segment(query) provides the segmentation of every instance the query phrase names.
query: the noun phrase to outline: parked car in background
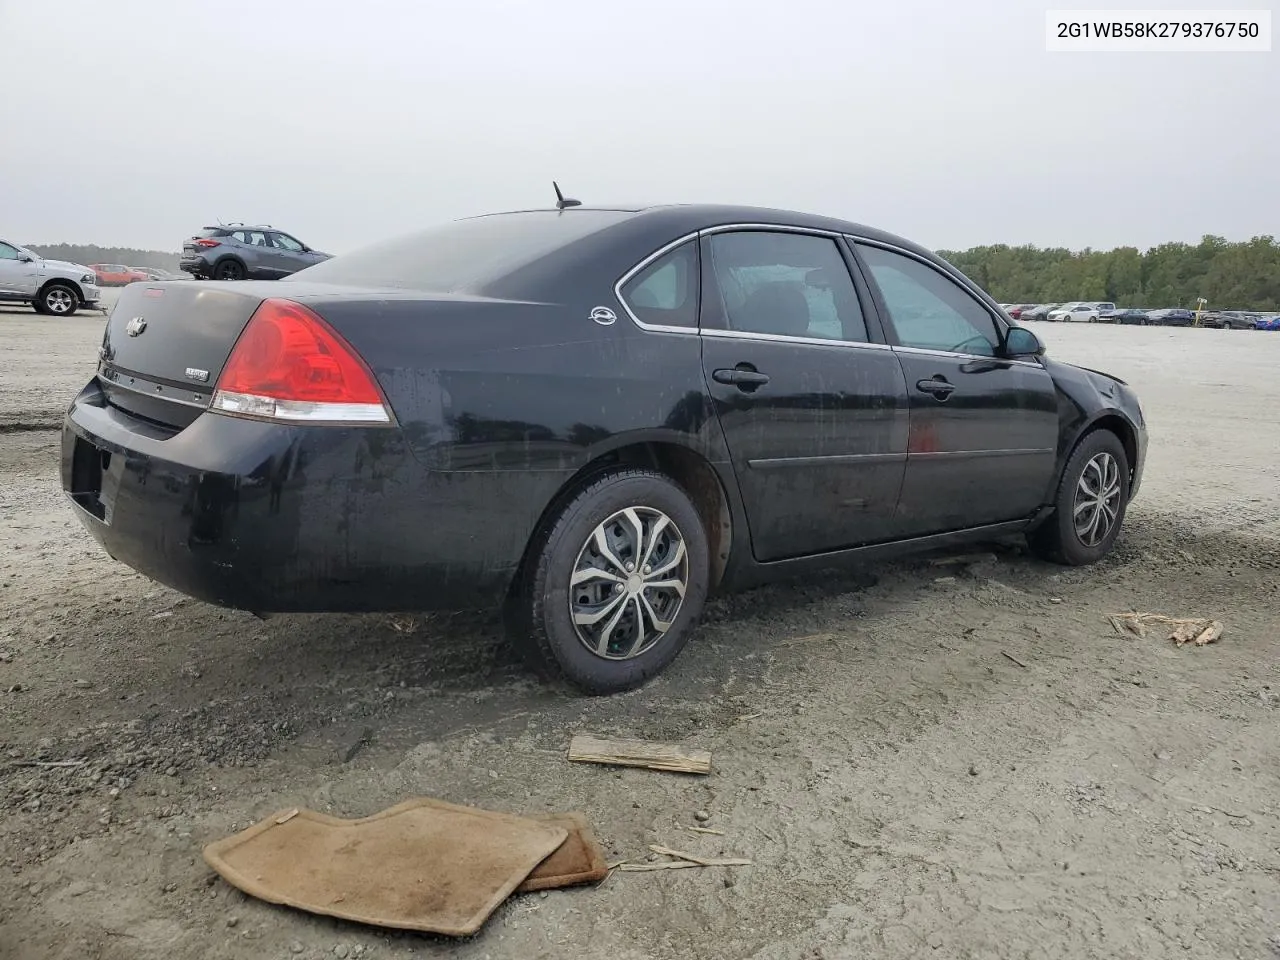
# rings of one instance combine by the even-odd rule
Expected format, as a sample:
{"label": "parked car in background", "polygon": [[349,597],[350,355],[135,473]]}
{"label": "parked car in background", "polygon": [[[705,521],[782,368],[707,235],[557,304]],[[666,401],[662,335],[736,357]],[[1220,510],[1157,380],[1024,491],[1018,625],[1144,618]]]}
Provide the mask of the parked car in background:
{"label": "parked car in background", "polygon": [[1255,329],[1259,330],[1274,331],[1280,331],[1280,314],[1273,316],[1264,316],[1255,321]]}
{"label": "parked car in background", "polygon": [[1097,322],[1100,313],[1097,308],[1087,304],[1078,303],[1069,304],[1049,312],[1047,319],[1056,322]]}
{"label": "parked car in background", "polygon": [[96,374],[69,406],[63,433],[62,483],[76,514],[112,557],[183,592],[214,603],[259,612],[502,607],[512,641],[531,647],[551,670],[593,694],[634,688],[668,667],[697,627],[707,594],[903,551],[1022,533],[1037,555],[1072,566],[1093,563],[1110,553],[1142,475],[1148,435],[1136,394],[1120,379],[1048,358],[1033,331],[1016,325],[969,279],[921,245],[844,220],[773,210],[690,204],[636,209],[576,207],[497,214],[457,221],[330,260],[280,282],[189,282],[127,288],[107,325]]}
{"label": "parked car in background", "polygon": [[145,271],[122,264],[92,264],[90,266],[97,276],[97,281],[100,286],[123,286],[133,282],[144,281],[150,279]]}
{"label": "parked car in background", "polygon": [[1034,304],[1021,303],[1017,304],[1011,304],[1006,312],[1016,321],[1020,320],[1023,312],[1027,310],[1032,309],[1037,305]]}
{"label": "parked car in background", "polygon": [[1049,314],[1060,305],[1058,304],[1045,304],[1041,305],[1036,305],[1023,309],[1020,313],[1019,321],[1044,321],[1049,319]]}
{"label": "parked car in background", "polygon": [[1215,311],[1204,314],[1201,318],[1202,325],[1209,328],[1226,329],[1254,329],[1261,314],[1247,311]]}
{"label": "parked car in background", "polygon": [[195,277],[230,281],[250,279],[280,279],[330,258],[328,254],[315,250],[289,234],[267,225],[257,226],[232,224],[207,227],[184,243],[179,269]]}
{"label": "parked car in background", "polygon": [[70,316],[79,309],[97,307],[101,297],[96,275],[90,267],[63,261],[46,259],[30,249],[0,239],[0,302],[28,304],[38,313],[55,316]]}
{"label": "parked car in background", "polygon": [[1147,311],[1139,308],[1119,308],[1099,313],[1098,322],[1132,325],[1146,325],[1148,321]]}
{"label": "parked car in background", "polygon": [[1168,308],[1149,311],[1147,320],[1152,324],[1169,326],[1190,327],[1194,322],[1194,313],[1190,310],[1178,308]]}

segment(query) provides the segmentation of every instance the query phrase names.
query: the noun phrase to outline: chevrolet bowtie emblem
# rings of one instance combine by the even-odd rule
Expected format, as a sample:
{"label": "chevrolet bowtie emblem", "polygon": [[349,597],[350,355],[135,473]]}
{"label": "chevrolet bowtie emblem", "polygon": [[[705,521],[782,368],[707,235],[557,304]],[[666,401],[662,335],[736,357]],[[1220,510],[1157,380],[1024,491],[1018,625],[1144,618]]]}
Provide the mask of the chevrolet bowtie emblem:
{"label": "chevrolet bowtie emblem", "polygon": [[126,332],[131,337],[136,337],[142,334],[145,330],[147,326],[147,322],[143,317],[139,316],[131,319],[126,326]]}

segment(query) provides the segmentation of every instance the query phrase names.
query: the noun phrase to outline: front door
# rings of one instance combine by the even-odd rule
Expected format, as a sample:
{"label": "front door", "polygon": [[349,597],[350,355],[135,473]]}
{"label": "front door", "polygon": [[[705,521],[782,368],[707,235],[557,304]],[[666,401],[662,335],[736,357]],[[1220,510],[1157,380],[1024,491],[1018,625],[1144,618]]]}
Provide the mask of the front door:
{"label": "front door", "polygon": [[31,296],[36,292],[38,275],[36,263],[22,260],[23,254],[13,245],[0,241],[0,294],[10,297],[19,296]]}
{"label": "front door", "polygon": [[273,264],[280,276],[286,276],[317,263],[319,259],[312,253],[305,251],[303,244],[287,234],[276,232],[271,234],[270,238],[274,248],[275,258]]}
{"label": "front door", "polygon": [[704,374],[723,428],[746,511],[754,556],[764,562],[872,543],[890,538],[907,452],[908,420],[906,385],[897,359],[873,321],[870,326],[840,240],[823,234],[759,229],[714,232],[702,238],[703,286],[701,321]]}
{"label": "front door", "polygon": [[1044,503],[1055,467],[1058,432],[1058,396],[1052,378],[1039,362],[1006,359],[1002,357],[1003,328],[982,301],[934,266],[906,251],[860,242],[854,245],[875,286],[879,307],[905,374],[910,400],[910,441],[904,482],[897,510],[900,536],[918,536],[1025,518]]}

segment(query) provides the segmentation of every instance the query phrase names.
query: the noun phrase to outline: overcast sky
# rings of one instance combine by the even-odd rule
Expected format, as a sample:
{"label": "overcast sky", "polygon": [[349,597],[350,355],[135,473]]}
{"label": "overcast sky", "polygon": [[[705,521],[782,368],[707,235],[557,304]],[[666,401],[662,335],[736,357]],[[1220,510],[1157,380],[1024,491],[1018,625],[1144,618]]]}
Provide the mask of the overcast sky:
{"label": "overcast sky", "polygon": [[334,253],[435,222],[488,211],[547,205],[553,179],[583,201],[726,202],[797,208],[880,226],[937,249],[1001,242],[1104,248],[1222,235],[1234,240],[1280,232],[1280,54],[1050,54],[1045,51],[1045,7],[1029,0],[781,0],[357,0],[0,0],[0,234],[19,242],[85,242],[176,250],[199,226],[222,220],[270,222]]}

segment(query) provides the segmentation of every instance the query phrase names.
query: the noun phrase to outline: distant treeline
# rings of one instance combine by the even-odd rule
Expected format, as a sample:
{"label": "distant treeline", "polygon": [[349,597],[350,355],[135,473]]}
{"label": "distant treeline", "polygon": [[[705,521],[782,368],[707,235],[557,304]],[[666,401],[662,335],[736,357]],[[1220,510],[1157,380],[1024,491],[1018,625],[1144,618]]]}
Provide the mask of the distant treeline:
{"label": "distant treeline", "polygon": [[49,259],[62,260],[84,265],[95,264],[122,264],[127,266],[156,268],[177,272],[179,267],[180,254],[130,248],[106,247],[89,244],[64,244],[25,244],[28,248]]}
{"label": "distant treeline", "polygon": [[1231,243],[1222,238],[1205,235],[1199,244],[1166,243],[1142,252],[1133,247],[1075,252],[1065,249],[999,245],[978,247],[963,251],[938,251],[942,256],[983,287],[1000,303],[1047,303],[1077,300],[1114,302],[1118,305],[1156,309],[1174,307],[1195,308],[1197,297],[1206,298],[1210,309],[1270,310],[1280,308],[1280,244],[1271,236],[1260,236],[1246,242]]}

